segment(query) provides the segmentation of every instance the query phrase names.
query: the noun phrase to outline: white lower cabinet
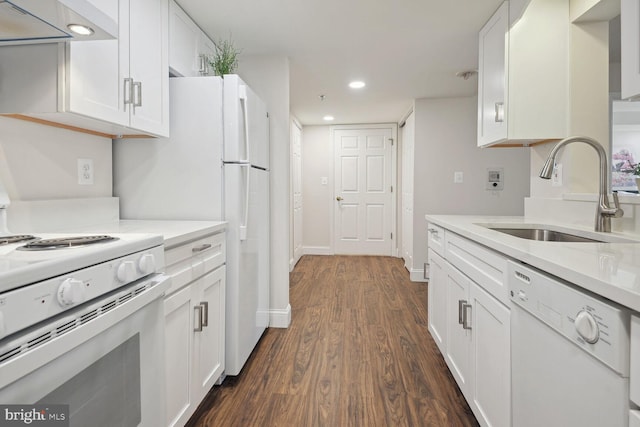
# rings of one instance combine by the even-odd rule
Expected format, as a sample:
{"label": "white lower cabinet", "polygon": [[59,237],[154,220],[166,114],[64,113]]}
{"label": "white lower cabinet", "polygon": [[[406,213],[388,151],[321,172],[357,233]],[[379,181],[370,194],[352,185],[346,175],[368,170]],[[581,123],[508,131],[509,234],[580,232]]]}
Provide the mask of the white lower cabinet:
{"label": "white lower cabinet", "polygon": [[437,254],[431,249],[429,249],[429,271],[430,277],[428,289],[428,327],[431,334],[438,347],[443,354],[446,352],[446,334],[447,330],[446,325],[447,324],[446,311],[447,305],[443,303],[446,299],[446,292],[447,290],[446,283],[445,262],[443,258]]}
{"label": "white lower cabinet", "polygon": [[164,303],[165,317],[165,378],[167,426],[184,426],[206,395],[224,372],[225,293],[224,232],[189,244],[166,250],[167,271],[172,277],[174,282]]}
{"label": "white lower cabinet", "polygon": [[[429,284],[429,330],[441,351],[452,374],[481,426],[501,427],[510,425],[511,412],[510,365],[510,310],[494,296],[459,270],[447,260],[448,238],[449,232],[445,230],[444,257],[440,257],[437,253],[429,250],[430,279]],[[461,237],[451,235],[457,239]]]}

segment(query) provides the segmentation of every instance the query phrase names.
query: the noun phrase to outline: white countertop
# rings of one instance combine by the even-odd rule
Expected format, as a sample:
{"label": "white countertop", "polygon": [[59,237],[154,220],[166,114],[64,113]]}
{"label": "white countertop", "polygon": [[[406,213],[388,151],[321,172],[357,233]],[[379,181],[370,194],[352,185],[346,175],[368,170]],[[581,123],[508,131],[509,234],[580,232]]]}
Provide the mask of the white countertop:
{"label": "white countertop", "polygon": [[164,244],[166,248],[171,248],[208,235],[224,231],[228,223],[217,221],[155,220],[119,220],[121,221],[110,222],[74,228],[70,228],[68,232],[101,233],[107,234],[112,233],[142,233],[159,234],[163,236],[164,240]]}
{"label": "white countertop", "polygon": [[[551,221],[534,220],[522,217],[440,215],[425,215],[428,221],[474,241],[581,287],[636,311],[640,311],[640,240],[618,233],[597,233],[589,229],[573,225],[569,226]],[[589,243],[549,242],[535,241],[516,237],[487,228],[486,225],[493,226],[511,225],[515,228],[532,225],[600,240],[619,241],[614,243]]]}

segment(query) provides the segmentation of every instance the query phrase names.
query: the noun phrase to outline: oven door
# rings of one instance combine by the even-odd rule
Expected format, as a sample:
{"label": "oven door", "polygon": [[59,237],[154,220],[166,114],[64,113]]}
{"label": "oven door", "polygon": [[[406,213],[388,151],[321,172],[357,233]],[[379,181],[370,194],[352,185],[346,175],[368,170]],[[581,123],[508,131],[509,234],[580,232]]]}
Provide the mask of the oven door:
{"label": "oven door", "polygon": [[[164,379],[163,375],[164,357],[164,340],[162,298],[169,285],[169,277],[156,275],[130,285],[53,320],[16,338],[8,337],[0,350],[0,356],[5,359],[0,365],[0,400],[1,404],[32,405],[68,405],[69,426],[161,426],[164,422]],[[20,343],[19,354],[9,357],[5,350],[16,345]],[[57,335],[52,338],[46,338],[51,331]],[[64,333],[63,328],[72,328]],[[37,340],[45,340],[40,345]]]}

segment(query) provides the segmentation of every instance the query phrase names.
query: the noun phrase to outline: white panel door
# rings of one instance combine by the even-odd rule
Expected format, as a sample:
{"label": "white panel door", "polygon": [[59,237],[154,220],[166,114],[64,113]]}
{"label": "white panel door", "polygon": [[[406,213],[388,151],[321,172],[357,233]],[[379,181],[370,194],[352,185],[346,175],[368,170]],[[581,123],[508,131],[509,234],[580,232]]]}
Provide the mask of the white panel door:
{"label": "white panel door", "polygon": [[291,191],[292,195],[293,223],[293,246],[293,264],[295,265],[302,255],[302,242],[303,218],[302,214],[303,210],[302,191],[302,166],[301,129],[293,122],[291,128],[292,160],[292,187]]}
{"label": "white panel door", "polygon": [[414,144],[415,132],[414,115],[412,112],[406,120],[405,125],[402,129],[402,169],[401,167],[402,181],[401,211],[402,219],[402,234],[401,255],[405,262],[405,267],[411,272],[413,268],[413,220],[414,174]]}
{"label": "white panel door", "polygon": [[394,183],[392,173],[393,130],[392,126],[385,128],[376,127],[356,129],[338,129],[334,131],[335,171],[334,250],[338,254],[392,255],[393,208],[392,203],[392,187]]}

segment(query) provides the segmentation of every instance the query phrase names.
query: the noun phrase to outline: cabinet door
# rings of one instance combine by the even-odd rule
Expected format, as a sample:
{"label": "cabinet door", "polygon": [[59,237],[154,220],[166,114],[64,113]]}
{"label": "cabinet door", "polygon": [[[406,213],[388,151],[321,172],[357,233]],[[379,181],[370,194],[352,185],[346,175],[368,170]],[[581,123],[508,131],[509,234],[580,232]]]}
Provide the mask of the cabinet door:
{"label": "cabinet door", "polygon": [[130,13],[130,76],[137,86],[133,89],[133,97],[136,105],[132,107],[130,122],[132,128],[161,136],[169,136],[168,71],[168,0],[132,0],[129,5]]}
{"label": "cabinet door", "polygon": [[[195,400],[200,401],[208,392],[221,375],[224,369],[225,308],[225,267],[223,266],[198,279],[193,285],[199,292],[195,304],[200,306],[202,311],[202,331],[196,332],[194,336],[194,387],[193,392]],[[196,315],[200,313],[199,309]]]}
{"label": "cabinet door", "polygon": [[478,146],[482,146],[503,140],[507,138],[507,92],[506,77],[508,72],[507,68],[509,15],[508,2],[504,2],[479,33],[478,101]]}
{"label": "cabinet door", "polygon": [[640,96],[640,3],[636,0],[621,0],[621,87],[621,96],[623,99],[634,98]]}
{"label": "cabinet door", "polygon": [[124,126],[129,126],[129,113],[128,108],[125,104],[124,82],[129,73],[129,7],[118,7],[118,0],[110,0],[104,3],[104,11],[119,24],[118,40],[86,41],[68,42],[66,54],[69,66],[66,84],[59,87],[66,87],[68,92],[66,110],[93,118]]}
{"label": "cabinet door", "polygon": [[191,385],[192,357],[194,313],[192,300],[191,287],[187,287],[167,297],[164,302],[165,318],[165,389],[167,426],[181,426],[186,423],[199,402],[193,398]]}
{"label": "cabinet door", "polygon": [[473,411],[481,425],[488,426],[508,426],[510,422],[510,402],[511,398],[510,381],[510,310],[473,282],[470,289],[472,328],[471,340],[472,354],[472,363],[470,383],[471,399],[467,397]]}
{"label": "cabinet door", "polygon": [[428,285],[428,327],[431,334],[442,354],[446,353],[446,325],[447,319],[446,315],[447,303],[447,278],[445,270],[445,260],[431,250],[429,250],[429,267],[430,275]]}
{"label": "cabinet door", "polygon": [[465,396],[468,396],[469,384],[469,376],[471,365],[470,355],[471,335],[471,330],[463,328],[461,321],[463,304],[470,304],[469,297],[470,280],[461,273],[447,263],[445,263],[445,269],[447,277],[446,289],[447,301],[447,307],[446,314],[447,318],[446,333],[446,355],[445,359],[458,385]]}
{"label": "cabinet door", "polygon": [[198,43],[201,30],[197,26],[175,1],[171,0],[169,6],[170,15],[169,22],[169,66],[173,74],[179,76],[199,76]]}

